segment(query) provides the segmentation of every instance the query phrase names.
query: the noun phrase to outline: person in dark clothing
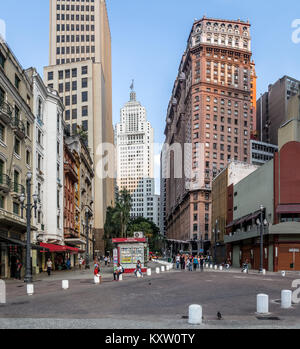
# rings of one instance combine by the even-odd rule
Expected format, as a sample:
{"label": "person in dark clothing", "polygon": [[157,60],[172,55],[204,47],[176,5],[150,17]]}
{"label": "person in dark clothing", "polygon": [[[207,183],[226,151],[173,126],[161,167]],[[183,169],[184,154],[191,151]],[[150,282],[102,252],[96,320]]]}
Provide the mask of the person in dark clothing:
{"label": "person in dark clothing", "polygon": [[185,267],[185,260],[183,255],[180,256],[180,261],[181,269],[182,271]]}
{"label": "person in dark clothing", "polygon": [[205,261],[203,256],[201,256],[200,261],[200,269],[202,273],[204,270],[204,263]]}
{"label": "person in dark clothing", "polygon": [[16,276],[15,274],[16,279],[21,280],[21,274],[22,264],[18,258],[16,261]]}

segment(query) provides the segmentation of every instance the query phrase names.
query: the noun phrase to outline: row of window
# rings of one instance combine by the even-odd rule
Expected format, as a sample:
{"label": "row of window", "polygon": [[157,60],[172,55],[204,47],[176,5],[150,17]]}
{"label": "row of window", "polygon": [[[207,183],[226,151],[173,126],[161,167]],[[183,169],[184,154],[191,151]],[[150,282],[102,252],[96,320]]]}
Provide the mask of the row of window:
{"label": "row of window", "polygon": [[56,52],[57,55],[72,54],[78,54],[83,53],[81,54],[88,53],[95,53],[95,46],[70,46],[72,47],[66,46],[68,47],[57,47]]}
{"label": "row of window", "polygon": [[[77,68],[73,68],[75,69],[70,69],[62,70],[58,71],[58,76],[59,80],[66,79],[70,79],[72,75],[72,78],[76,78],[78,73]],[[87,75],[88,73],[88,66],[82,66],[81,69],[81,75]],[[51,71],[49,72],[48,73],[48,81],[52,81],[54,78],[54,73],[55,72]]]}

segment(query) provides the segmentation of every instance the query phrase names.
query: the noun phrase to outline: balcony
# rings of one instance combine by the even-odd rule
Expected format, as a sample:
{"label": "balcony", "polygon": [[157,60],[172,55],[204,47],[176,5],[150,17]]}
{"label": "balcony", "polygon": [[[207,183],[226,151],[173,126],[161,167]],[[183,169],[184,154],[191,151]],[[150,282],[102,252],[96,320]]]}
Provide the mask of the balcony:
{"label": "balcony", "polygon": [[13,129],[16,134],[20,139],[24,139],[25,137],[25,126],[23,122],[18,118],[14,117],[11,122],[11,125]]}
{"label": "balcony", "polygon": [[76,183],[78,182],[78,176],[76,172],[73,168],[69,163],[65,163],[64,165],[64,169],[65,175],[68,175],[73,182]]}
{"label": "balcony", "polygon": [[1,103],[0,101],[0,119],[6,124],[11,122],[12,115],[12,111],[10,105],[2,101]]}
{"label": "balcony", "polygon": [[0,174],[0,192],[4,193],[8,193],[10,190],[11,181],[10,177],[4,174]]}
{"label": "balcony", "polygon": [[17,198],[22,194],[26,195],[25,194],[25,187],[22,185],[15,182],[12,182],[11,185],[11,189],[10,187],[12,194],[12,196]]}

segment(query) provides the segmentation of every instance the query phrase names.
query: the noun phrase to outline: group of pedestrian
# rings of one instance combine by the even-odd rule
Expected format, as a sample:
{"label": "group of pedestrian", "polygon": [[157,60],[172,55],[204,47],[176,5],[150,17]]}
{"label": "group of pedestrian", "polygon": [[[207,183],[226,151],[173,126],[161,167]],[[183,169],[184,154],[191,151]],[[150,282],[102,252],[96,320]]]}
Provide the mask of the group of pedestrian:
{"label": "group of pedestrian", "polygon": [[194,256],[190,254],[191,255],[185,254],[179,254],[179,252],[175,258],[176,266],[177,269],[193,271],[195,271],[200,268],[201,271],[205,270],[204,269],[204,264],[206,260],[203,255],[199,256],[199,255]]}

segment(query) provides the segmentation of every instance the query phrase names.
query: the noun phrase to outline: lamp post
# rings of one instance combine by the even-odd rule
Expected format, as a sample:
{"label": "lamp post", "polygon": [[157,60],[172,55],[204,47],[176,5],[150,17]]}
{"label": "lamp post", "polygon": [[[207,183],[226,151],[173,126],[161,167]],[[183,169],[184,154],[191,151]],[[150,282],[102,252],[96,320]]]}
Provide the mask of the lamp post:
{"label": "lamp post", "polygon": [[260,227],[260,265],[259,272],[262,273],[263,271],[263,250],[264,228],[265,224],[267,227],[268,223],[266,219],[264,220],[263,214],[265,209],[263,205],[261,205],[260,208],[260,219],[261,220],[257,219],[257,223]]}
{"label": "lamp post", "polygon": [[23,217],[23,209],[26,209],[26,223],[27,227],[26,248],[26,272],[24,280],[24,282],[29,283],[33,282],[32,281],[31,258],[31,219],[32,215],[31,212],[33,208],[35,211],[35,218],[36,216],[37,205],[38,199],[38,195],[36,194],[32,195],[33,201],[33,206],[31,203],[31,185],[32,173],[28,171],[26,181],[26,186],[27,202],[25,205],[25,194],[23,193],[21,194],[20,199],[22,211],[22,219]]}
{"label": "lamp post", "polygon": [[215,237],[214,252],[214,261],[216,265],[217,263],[217,255],[216,251],[217,245],[217,235],[219,231],[218,230],[218,218],[216,221],[215,230],[212,231],[215,233]]}
{"label": "lamp post", "polygon": [[86,264],[85,269],[90,269],[89,260],[89,217],[90,219],[93,215],[90,210],[88,206],[86,205],[85,217],[86,223],[85,221],[86,235]]}

